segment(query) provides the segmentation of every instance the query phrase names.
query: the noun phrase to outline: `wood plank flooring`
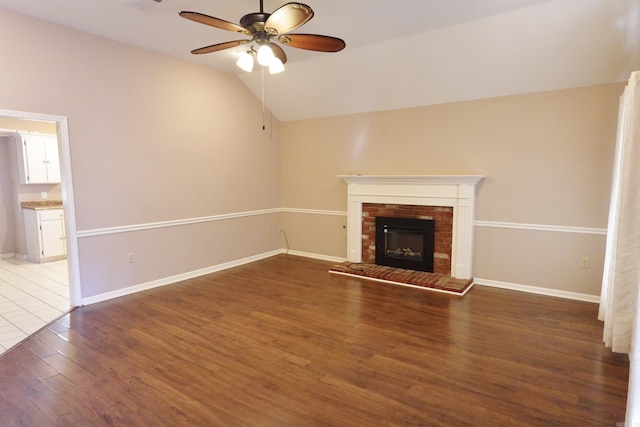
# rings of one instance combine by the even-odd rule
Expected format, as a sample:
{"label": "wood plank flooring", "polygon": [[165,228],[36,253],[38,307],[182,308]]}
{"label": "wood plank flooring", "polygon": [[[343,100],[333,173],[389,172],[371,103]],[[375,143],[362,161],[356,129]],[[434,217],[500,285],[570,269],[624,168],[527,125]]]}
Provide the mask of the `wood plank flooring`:
{"label": "wood plank flooring", "polygon": [[628,356],[613,354],[601,344],[602,324],[596,320],[597,305],[478,286],[462,297],[328,274],[331,263],[284,255],[148,291],[76,309],[0,357],[0,425],[53,426],[88,425],[154,426],[169,425],[234,426],[613,426],[624,420],[628,373]]}

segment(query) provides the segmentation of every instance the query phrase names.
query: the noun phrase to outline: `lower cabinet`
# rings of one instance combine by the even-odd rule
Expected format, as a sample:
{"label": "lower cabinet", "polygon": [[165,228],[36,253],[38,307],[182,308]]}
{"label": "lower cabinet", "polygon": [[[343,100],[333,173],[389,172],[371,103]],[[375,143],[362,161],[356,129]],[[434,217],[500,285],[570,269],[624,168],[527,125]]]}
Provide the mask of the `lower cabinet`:
{"label": "lower cabinet", "polygon": [[28,209],[24,209],[25,227],[27,254],[28,260],[38,263],[57,259],[62,259],[66,257],[66,242],[63,209],[46,209],[42,210]]}

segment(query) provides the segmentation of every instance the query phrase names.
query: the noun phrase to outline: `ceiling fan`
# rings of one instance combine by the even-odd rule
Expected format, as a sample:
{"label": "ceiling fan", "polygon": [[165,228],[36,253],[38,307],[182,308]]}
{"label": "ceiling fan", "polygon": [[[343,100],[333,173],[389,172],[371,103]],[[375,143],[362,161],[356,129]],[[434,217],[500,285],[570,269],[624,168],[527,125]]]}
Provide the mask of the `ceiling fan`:
{"label": "ceiling fan", "polygon": [[325,52],[338,52],[347,45],[342,39],[325,35],[309,34],[289,34],[294,30],[306,23],[314,16],[313,10],[307,5],[295,2],[286,3],[271,14],[263,12],[263,0],[260,0],[260,12],[246,14],[240,20],[240,25],[221,19],[196,12],[182,11],[178,14],[184,18],[200,23],[225,30],[240,33],[251,38],[230,41],[216,44],[192,50],[191,54],[205,54],[235,47],[246,44],[255,43],[258,47],[257,51],[252,44],[248,50],[241,53],[237,63],[240,68],[250,72],[253,68],[254,58],[263,66],[268,66],[271,74],[283,71],[287,58],[284,51],[274,40],[283,45],[307,50]]}

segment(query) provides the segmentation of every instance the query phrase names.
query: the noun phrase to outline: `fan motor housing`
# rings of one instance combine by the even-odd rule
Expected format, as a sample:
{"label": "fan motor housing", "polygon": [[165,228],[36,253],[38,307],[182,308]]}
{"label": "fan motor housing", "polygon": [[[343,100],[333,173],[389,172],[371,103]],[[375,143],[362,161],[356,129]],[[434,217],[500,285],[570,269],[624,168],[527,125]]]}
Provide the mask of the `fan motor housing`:
{"label": "fan motor housing", "polygon": [[240,25],[254,33],[263,29],[264,28],[264,24],[267,20],[271,14],[265,13],[251,13],[243,16],[240,20]]}

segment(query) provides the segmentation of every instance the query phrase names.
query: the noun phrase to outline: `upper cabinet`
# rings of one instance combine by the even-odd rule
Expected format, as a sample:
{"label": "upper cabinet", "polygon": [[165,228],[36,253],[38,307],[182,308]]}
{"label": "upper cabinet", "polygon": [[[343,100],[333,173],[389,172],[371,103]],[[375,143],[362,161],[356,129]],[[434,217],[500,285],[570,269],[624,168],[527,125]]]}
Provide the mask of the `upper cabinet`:
{"label": "upper cabinet", "polygon": [[61,178],[57,138],[55,135],[33,134],[20,134],[20,147],[17,147],[19,176],[20,182],[24,184],[53,184],[61,182]]}

